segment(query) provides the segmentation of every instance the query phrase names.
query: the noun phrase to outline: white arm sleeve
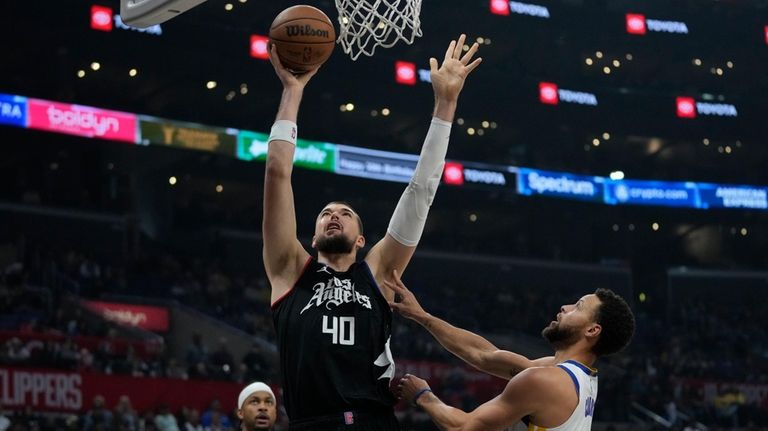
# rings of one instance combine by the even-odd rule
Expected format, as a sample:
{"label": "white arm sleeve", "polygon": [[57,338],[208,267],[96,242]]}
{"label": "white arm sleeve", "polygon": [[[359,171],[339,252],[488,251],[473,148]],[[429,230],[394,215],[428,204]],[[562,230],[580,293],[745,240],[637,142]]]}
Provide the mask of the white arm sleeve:
{"label": "white arm sleeve", "polygon": [[436,193],[441,178],[448,146],[452,123],[433,117],[429,130],[425,139],[415,171],[411,180],[402,195],[395,209],[388,228],[388,233],[397,241],[406,246],[416,246],[420,240],[425,224],[429,209]]}

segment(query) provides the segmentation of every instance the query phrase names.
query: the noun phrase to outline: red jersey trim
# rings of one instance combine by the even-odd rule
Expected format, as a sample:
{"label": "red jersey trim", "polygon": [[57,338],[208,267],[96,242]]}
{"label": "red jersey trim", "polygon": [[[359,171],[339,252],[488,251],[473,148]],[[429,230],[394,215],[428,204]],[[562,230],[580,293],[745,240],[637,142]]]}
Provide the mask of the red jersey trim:
{"label": "red jersey trim", "polygon": [[306,271],[313,259],[311,255],[307,260],[298,277],[291,288],[280,297],[271,304],[271,308],[274,310],[279,304],[282,301],[290,294],[292,293],[299,281]]}

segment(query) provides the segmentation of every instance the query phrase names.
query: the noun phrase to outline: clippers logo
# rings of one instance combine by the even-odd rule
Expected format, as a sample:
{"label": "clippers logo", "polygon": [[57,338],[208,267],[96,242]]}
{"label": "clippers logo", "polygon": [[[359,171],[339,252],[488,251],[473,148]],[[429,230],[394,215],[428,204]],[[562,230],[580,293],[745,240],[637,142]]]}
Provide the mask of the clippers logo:
{"label": "clippers logo", "polygon": [[104,31],[108,32],[112,31],[113,27],[113,23],[112,19],[113,15],[113,10],[108,7],[94,5],[91,9],[91,17],[90,24],[92,29],[100,31]]}
{"label": "clippers logo", "polygon": [[661,32],[683,34],[688,34],[689,32],[687,25],[683,22],[675,21],[666,21],[662,20],[648,19],[642,14],[627,13],[626,16],[626,29],[629,34],[644,35],[648,32]]}
{"label": "clippers logo", "polygon": [[396,74],[395,79],[398,84],[415,86],[417,78],[416,64],[409,62],[397,61],[395,64],[395,70]]}
{"label": "clippers logo", "polygon": [[557,105],[561,102],[568,103],[572,103],[584,105],[597,106],[598,102],[595,94],[558,88],[557,84],[545,82],[541,82],[539,85],[539,99],[542,104]]}
{"label": "clippers logo", "polygon": [[446,184],[459,186],[464,184],[464,169],[462,164],[458,162],[446,162],[445,165],[443,177]]}
{"label": "clippers logo", "polygon": [[738,112],[735,106],[730,104],[699,102],[690,97],[679,97],[676,99],[677,117],[691,119],[695,118],[699,115],[706,116],[735,117],[738,117]]}
{"label": "clippers logo", "polygon": [[265,36],[257,35],[251,35],[250,42],[250,56],[254,58],[269,60],[269,38]]}

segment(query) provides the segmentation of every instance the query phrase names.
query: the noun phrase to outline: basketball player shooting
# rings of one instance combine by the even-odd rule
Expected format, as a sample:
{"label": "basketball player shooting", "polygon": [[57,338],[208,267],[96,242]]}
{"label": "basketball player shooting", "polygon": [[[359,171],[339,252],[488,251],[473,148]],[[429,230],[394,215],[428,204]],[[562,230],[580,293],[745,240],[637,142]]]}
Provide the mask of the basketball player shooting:
{"label": "basketball player shooting", "polygon": [[396,270],[401,273],[410,261],[420,237],[441,176],[458,98],[467,77],[481,62],[480,58],[472,60],[479,47],[476,43],[464,54],[463,49],[466,37],[462,35],[458,40],[451,41],[441,65],[434,57],[429,60],[435,100],[433,116],[414,174],[395,208],[385,237],[373,246],[362,262],[356,262],[357,251],[365,246],[362,221],[353,208],[344,202],[331,202],[324,207],[316,218],[312,247],[317,250],[317,257],[312,257],[298,241],[291,178],[297,131],[297,116],[304,89],[317,69],[296,76],[284,68],[273,46],[269,56],[283,87],[281,103],[269,139],[264,191],[263,237],[264,242],[263,259],[272,290],[271,299],[281,364],[285,406],[290,420],[290,430],[334,430],[349,426],[356,430],[399,430],[392,406],[396,401],[388,387],[394,373],[394,365],[389,346],[392,314],[388,304],[395,297],[392,292],[379,290],[379,285]]}
{"label": "basketball player shooting", "polygon": [[575,304],[563,305],[552,322],[542,330],[542,335],[555,349],[555,355],[533,360],[512,352],[501,350],[479,335],[456,327],[427,313],[420,305],[411,291],[393,274],[392,280],[386,280],[383,285],[401,298],[400,302],[390,302],[390,306],[405,317],[413,320],[425,328],[448,350],[469,364],[486,373],[510,380],[502,393],[470,413],[448,406],[433,394],[426,381],[412,375],[405,375],[399,382],[400,396],[413,404],[422,407],[442,430],[480,430],[485,431],[509,429],[516,431],[589,431],[591,427],[597,395],[597,371],[591,367],[598,357],[618,352],[628,344],[634,332],[635,323],[633,313],[623,298],[608,289],[600,289],[579,299]]}

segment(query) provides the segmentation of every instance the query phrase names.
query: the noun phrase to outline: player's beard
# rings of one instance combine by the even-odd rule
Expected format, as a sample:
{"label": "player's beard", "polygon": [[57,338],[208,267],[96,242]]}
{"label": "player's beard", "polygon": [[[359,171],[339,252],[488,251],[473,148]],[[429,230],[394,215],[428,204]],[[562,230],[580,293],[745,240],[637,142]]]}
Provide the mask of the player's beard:
{"label": "player's beard", "polygon": [[577,328],[562,326],[558,321],[554,325],[550,325],[544,328],[541,333],[545,340],[546,340],[557,350],[562,350],[574,344],[578,341],[578,336],[579,332]]}
{"label": "player's beard", "polygon": [[328,254],[349,254],[354,249],[354,241],[346,237],[342,234],[337,234],[332,236],[322,236],[316,240],[316,249],[320,252]]}

